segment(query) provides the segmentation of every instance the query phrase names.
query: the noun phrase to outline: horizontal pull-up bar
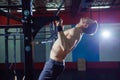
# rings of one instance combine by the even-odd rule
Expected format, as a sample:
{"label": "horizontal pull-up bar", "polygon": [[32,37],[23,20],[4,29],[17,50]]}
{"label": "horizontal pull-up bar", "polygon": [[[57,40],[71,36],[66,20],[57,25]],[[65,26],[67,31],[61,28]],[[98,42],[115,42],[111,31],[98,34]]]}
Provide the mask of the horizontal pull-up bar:
{"label": "horizontal pull-up bar", "polygon": [[15,25],[0,25],[0,28],[22,28],[22,25],[17,25],[19,24]]}
{"label": "horizontal pull-up bar", "polygon": [[13,9],[17,8],[21,8],[23,6],[21,5],[0,5],[0,8],[15,8]]}
{"label": "horizontal pull-up bar", "polygon": [[5,12],[2,10],[0,10],[0,15],[13,19],[20,22],[22,21],[21,18],[19,18],[16,16],[9,13]]}

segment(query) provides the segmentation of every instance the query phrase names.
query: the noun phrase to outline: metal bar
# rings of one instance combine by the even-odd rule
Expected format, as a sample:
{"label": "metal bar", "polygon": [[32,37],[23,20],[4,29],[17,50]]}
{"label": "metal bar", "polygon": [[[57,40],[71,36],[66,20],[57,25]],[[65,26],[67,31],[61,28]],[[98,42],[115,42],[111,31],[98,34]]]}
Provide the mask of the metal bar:
{"label": "metal bar", "polygon": [[[8,50],[8,36],[5,36],[5,58],[6,70],[6,80],[8,80],[10,76],[9,75],[9,63]],[[5,29],[5,34],[7,34],[7,29]]]}
{"label": "metal bar", "polygon": [[[50,42],[51,44],[52,45],[57,36],[56,37],[57,33],[55,25],[54,27],[54,23],[53,20],[50,24],[50,29],[51,35],[49,39],[45,41],[40,42],[42,43],[46,43]],[[62,8],[63,4],[64,4],[65,0],[62,0],[61,4],[60,5],[54,15],[54,16],[58,16],[59,13],[61,8]],[[56,18],[58,21],[57,17]]]}
{"label": "metal bar", "polygon": [[[61,4],[60,5],[54,15],[54,16],[58,16],[59,13],[61,8],[62,8],[63,4],[64,4],[65,0],[62,0]],[[50,28],[52,35],[56,35],[54,34],[56,31],[56,26],[54,29],[54,24],[55,23],[51,22]],[[53,30],[54,30],[54,31],[53,32]]]}
{"label": "metal bar", "polygon": [[0,10],[0,15],[8,17],[17,21],[22,22],[21,18],[19,18],[16,16],[9,13],[5,12],[2,10]]}
{"label": "metal bar", "polygon": [[[6,56],[5,61],[7,62],[5,62],[7,69],[7,73],[6,71],[7,75],[7,79],[11,78],[10,77],[9,68],[9,55],[7,54],[9,54],[8,50],[9,52],[8,48],[9,50],[8,45],[9,47],[8,40],[8,36],[5,36],[5,58]],[[10,21],[9,17],[7,17],[7,23],[5,24],[9,25]],[[6,26],[5,30],[5,34],[9,33],[8,32],[8,28]],[[8,6],[10,4],[10,0],[8,0]],[[8,11],[9,14],[9,9],[7,9]]]}
{"label": "metal bar", "polygon": [[32,29],[32,0],[22,0],[22,12],[24,23],[23,21],[23,26],[24,40],[24,47],[25,61],[25,65],[24,63],[25,69],[25,80],[34,80],[34,73],[33,69],[34,71],[33,67],[34,69],[33,64],[33,44],[32,40],[33,42]]}
{"label": "metal bar", "polygon": [[14,58],[15,70],[16,72],[16,35],[13,35],[13,39],[14,47]]}
{"label": "metal bar", "polygon": [[7,28],[5,27],[10,28],[22,28],[24,26],[20,25],[0,25],[0,28]]}
{"label": "metal bar", "polygon": [[54,16],[42,16],[40,17],[32,17],[33,23],[33,24],[32,28],[34,32],[33,33],[33,37],[35,37],[37,33],[38,33],[40,29],[46,25],[46,23],[52,22],[52,21],[56,20],[56,17]]}
{"label": "metal bar", "polygon": [[64,4],[65,0],[62,0],[62,1],[57,11],[56,10],[55,16],[58,16],[59,13],[61,8],[62,8],[63,4]]}
{"label": "metal bar", "polygon": [[0,4],[0,8],[15,8],[13,9],[17,8],[15,9],[20,8],[23,6],[21,5],[3,5],[1,6]]}
{"label": "metal bar", "polygon": [[25,35],[23,34],[17,34],[13,33],[15,34],[0,34],[0,36],[15,36],[13,35],[17,36]]}

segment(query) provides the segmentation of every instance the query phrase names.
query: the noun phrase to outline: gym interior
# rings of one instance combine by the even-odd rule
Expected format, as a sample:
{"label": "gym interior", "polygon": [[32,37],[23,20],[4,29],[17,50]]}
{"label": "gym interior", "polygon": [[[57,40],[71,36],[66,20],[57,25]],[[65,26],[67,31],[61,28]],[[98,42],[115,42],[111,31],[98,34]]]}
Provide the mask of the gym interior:
{"label": "gym interior", "polygon": [[[56,20],[59,16],[62,20],[63,18],[64,30],[66,30],[75,27],[76,23],[78,23],[81,17],[88,17],[97,21],[98,23],[98,29],[95,35],[91,36],[86,34],[83,35],[83,37],[80,42],[73,51],[70,52],[67,56],[65,60],[65,64],[66,64],[64,72],[61,74],[58,80],[120,80],[120,14],[120,0],[0,0],[0,80],[23,80],[26,76],[26,80],[38,80],[38,78],[43,68],[45,63],[49,58],[51,47],[57,37],[56,29],[54,25],[54,20]],[[27,79],[28,76],[30,78],[28,79]]]}

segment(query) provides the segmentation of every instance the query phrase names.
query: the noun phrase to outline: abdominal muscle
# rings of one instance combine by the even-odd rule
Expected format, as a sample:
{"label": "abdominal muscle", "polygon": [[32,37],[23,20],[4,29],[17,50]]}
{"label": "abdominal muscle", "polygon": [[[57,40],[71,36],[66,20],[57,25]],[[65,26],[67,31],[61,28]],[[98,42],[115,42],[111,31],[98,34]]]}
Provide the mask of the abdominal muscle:
{"label": "abdominal muscle", "polygon": [[56,41],[51,50],[50,54],[50,58],[56,61],[62,62],[65,58],[68,53],[74,48],[72,47],[70,47],[72,48],[66,51],[63,51],[61,47],[60,48],[60,44]]}
{"label": "abdominal muscle", "polygon": [[64,51],[61,51],[63,50],[59,47],[61,46],[57,47],[53,47],[50,53],[50,58],[56,61],[62,62],[65,58],[65,56],[68,54]]}

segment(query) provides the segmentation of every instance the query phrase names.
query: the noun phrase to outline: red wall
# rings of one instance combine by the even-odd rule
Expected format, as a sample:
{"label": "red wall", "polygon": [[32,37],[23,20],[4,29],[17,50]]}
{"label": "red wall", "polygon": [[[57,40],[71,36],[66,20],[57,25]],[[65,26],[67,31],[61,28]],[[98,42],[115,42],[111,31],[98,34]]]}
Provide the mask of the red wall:
{"label": "red wall", "polygon": [[66,14],[63,15],[63,13],[61,16],[64,20],[65,24],[69,24],[78,22],[80,17],[90,17],[91,14],[93,16],[91,17],[101,23],[120,23],[120,15],[119,17],[120,11],[113,11],[115,12],[111,11],[107,12],[103,11],[105,12],[95,12],[89,13],[91,12],[85,12],[79,13],[74,17],[71,16]]}
{"label": "red wall", "polygon": [[[0,15],[0,25],[6,25],[7,23],[7,17],[3,16]],[[12,19],[10,19],[10,23],[8,24],[12,25],[15,24],[19,24],[21,23]],[[11,14],[19,17],[21,17],[21,15],[17,13],[13,13],[15,14]]]}
{"label": "red wall", "polygon": [[[70,16],[72,15],[68,12],[61,12],[59,16],[64,20],[64,24],[74,24],[78,22],[81,16],[82,17],[91,17],[96,20],[100,23],[119,23],[120,22],[120,18],[119,13],[120,15],[120,10],[111,10],[107,11],[103,10],[105,11],[99,11],[85,12],[80,12],[75,15],[76,16]],[[2,16],[0,16],[0,25],[5,25],[7,22],[6,17]],[[33,14],[35,15],[33,16],[53,16],[53,14],[52,13],[42,14],[41,14],[38,12]],[[20,23],[14,20],[10,20],[10,24],[20,24]],[[20,16],[20,14],[16,14],[14,15]]]}
{"label": "red wall", "polygon": [[[86,69],[119,69],[120,67],[120,62],[86,62]],[[66,62],[66,69],[77,69],[77,62]],[[34,63],[34,67],[36,70],[40,70],[43,69],[44,65],[43,61],[42,63]],[[24,69],[24,63],[16,63],[16,68],[19,69]],[[0,66],[0,70],[5,69],[5,64],[1,63]],[[10,67],[13,68],[14,68],[14,64],[13,66]]]}

